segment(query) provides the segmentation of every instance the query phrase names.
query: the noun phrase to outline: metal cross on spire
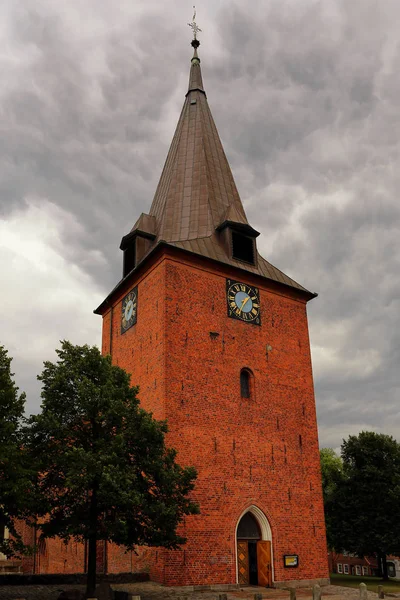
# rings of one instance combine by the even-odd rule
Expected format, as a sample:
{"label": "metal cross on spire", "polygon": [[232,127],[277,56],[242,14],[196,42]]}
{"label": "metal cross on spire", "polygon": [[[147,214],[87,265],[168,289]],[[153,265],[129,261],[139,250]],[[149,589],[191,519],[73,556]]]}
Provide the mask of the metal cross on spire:
{"label": "metal cross on spire", "polygon": [[196,22],[195,23],[196,14],[196,10],[195,6],[193,6],[194,10],[193,18],[191,23],[188,23],[189,27],[191,27],[193,31],[194,36],[194,40],[198,39],[197,38],[197,33],[202,31],[198,26]]}

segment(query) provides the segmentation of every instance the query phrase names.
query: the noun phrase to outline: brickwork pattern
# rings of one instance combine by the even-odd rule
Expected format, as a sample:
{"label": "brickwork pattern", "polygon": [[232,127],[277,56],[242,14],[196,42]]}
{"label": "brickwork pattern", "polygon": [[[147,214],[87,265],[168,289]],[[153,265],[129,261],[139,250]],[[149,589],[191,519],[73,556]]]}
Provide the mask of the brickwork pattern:
{"label": "brickwork pattern", "polygon": [[36,572],[41,573],[75,573],[84,572],[85,556],[85,549],[83,544],[72,540],[67,544],[62,540],[58,538],[54,538],[46,540],[45,552],[39,555],[39,559]]}
{"label": "brickwork pattern", "polygon": [[[168,444],[177,449],[179,463],[197,467],[198,479],[193,496],[200,503],[201,515],[186,518],[180,529],[189,541],[180,550],[169,551],[159,548],[139,548],[137,554],[108,544],[105,555],[99,556],[99,572],[148,572],[151,579],[170,585],[232,584],[237,582],[236,528],[241,515],[253,504],[267,516],[272,532],[273,582],[325,579],[328,574],[315,407],[305,299],[294,290],[223,265],[215,267],[208,260],[165,248],[143,269],[133,274],[112,305],[103,315],[103,353],[112,355],[113,362],[132,374],[132,384],[139,385],[142,405],[159,419],[168,419]],[[227,317],[226,278],[231,278],[260,288],[261,327]],[[84,545],[66,546],[59,540],[48,540],[48,561],[41,564],[42,572],[83,572]],[[121,308],[124,295],[138,285],[138,317],[136,325],[121,335]],[[250,369],[254,376],[252,398],[243,400],[240,393],[240,372],[242,368]],[[299,554],[299,568],[284,569],[283,554]]]}
{"label": "brickwork pattern", "polygon": [[[234,273],[223,266],[214,269],[203,259],[176,257],[168,250],[140,280],[133,280],[114,305],[111,348],[114,362],[132,373],[132,382],[139,383],[141,400],[145,408],[152,410],[157,418],[167,418],[169,425],[168,443],[177,449],[180,464],[196,466],[199,475],[194,496],[200,503],[201,515],[187,518],[181,529],[189,542],[179,551],[148,550],[139,552],[134,570],[148,569],[151,577],[170,585],[236,583],[236,548],[235,531],[240,516],[250,505],[256,505],[268,518],[272,531],[274,581],[328,578],[314,395],[305,301],[288,289],[280,291],[250,274]],[[227,318],[225,289],[227,276],[260,288],[262,327]],[[139,293],[138,323],[122,336],[119,331],[121,301],[126,292],[137,284]],[[239,376],[242,367],[250,368],[254,375],[254,393],[251,399],[241,399]],[[283,569],[283,554],[299,553],[299,568]],[[103,352],[110,351],[110,311],[104,318]]]}

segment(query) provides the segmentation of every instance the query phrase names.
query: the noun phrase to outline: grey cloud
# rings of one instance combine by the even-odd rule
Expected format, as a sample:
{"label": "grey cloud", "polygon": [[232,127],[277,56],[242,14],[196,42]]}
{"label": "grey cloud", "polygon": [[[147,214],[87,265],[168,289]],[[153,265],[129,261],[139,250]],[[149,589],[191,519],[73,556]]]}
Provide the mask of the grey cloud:
{"label": "grey cloud", "polygon": [[[80,251],[75,253],[76,261],[90,249],[102,248],[110,263],[106,274],[109,287],[115,282],[115,272],[120,259],[118,250],[119,240],[131,227],[155,188],[159,171],[164,149],[160,150],[158,125],[170,97],[176,91],[173,77],[162,82],[162,96],[156,88],[160,86],[159,73],[153,69],[153,75],[149,76],[150,67],[157,64],[160,44],[170,50],[162,52],[165,58],[174,51],[170,31],[161,31],[157,45],[149,39],[149,17],[139,19],[134,43],[127,23],[117,36],[111,32],[104,42],[105,68],[96,78],[84,68],[79,42],[68,37],[64,24],[58,14],[31,10],[22,16],[17,12],[13,32],[16,40],[33,58],[26,68],[21,70],[20,79],[2,99],[7,118],[0,160],[7,165],[0,180],[0,200],[6,212],[19,203],[23,203],[27,194],[48,198],[78,216],[87,229],[87,239],[74,241]],[[141,47],[149,49],[145,56],[141,56]],[[151,25],[159,27],[156,19]],[[104,237],[104,226],[109,232]]]}

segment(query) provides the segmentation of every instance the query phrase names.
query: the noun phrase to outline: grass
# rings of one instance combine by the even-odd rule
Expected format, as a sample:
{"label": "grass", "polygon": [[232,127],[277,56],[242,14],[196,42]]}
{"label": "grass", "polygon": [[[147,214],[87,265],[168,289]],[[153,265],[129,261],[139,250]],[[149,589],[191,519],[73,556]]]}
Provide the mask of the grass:
{"label": "grass", "polygon": [[366,583],[368,591],[378,592],[378,585],[383,585],[384,591],[391,593],[400,593],[400,581],[396,581],[390,580],[385,582],[379,577],[358,576],[352,575],[344,575],[335,573],[331,573],[330,576],[332,585],[344,586],[345,587],[358,588],[360,583]]}

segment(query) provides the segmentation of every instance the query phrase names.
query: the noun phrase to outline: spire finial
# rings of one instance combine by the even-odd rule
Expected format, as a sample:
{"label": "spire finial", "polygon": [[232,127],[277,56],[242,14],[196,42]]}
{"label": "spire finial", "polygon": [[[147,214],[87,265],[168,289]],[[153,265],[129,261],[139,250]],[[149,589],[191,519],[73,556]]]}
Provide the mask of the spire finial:
{"label": "spire finial", "polygon": [[200,43],[197,39],[197,33],[202,31],[198,26],[196,22],[195,23],[196,15],[196,10],[195,6],[193,6],[194,12],[192,20],[192,22],[187,24],[191,27],[194,35],[194,39],[192,40],[191,44],[195,49],[196,50],[200,44]]}

